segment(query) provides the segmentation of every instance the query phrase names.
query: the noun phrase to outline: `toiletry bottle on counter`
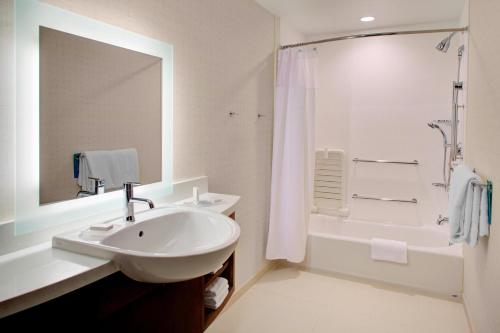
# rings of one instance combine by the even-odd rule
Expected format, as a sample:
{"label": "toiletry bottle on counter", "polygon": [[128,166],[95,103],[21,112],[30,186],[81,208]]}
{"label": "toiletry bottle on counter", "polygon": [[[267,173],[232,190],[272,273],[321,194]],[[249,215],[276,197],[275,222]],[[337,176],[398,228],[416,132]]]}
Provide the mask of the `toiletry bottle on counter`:
{"label": "toiletry bottle on counter", "polygon": [[193,187],[193,203],[194,205],[198,205],[199,203],[199,188],[197,187]]}

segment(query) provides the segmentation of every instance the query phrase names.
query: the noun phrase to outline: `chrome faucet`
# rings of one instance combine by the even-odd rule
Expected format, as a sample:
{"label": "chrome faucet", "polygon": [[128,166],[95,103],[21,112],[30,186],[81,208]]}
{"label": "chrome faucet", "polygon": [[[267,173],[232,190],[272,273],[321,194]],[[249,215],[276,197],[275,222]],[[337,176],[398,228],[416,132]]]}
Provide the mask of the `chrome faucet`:
{"label": "chrome faucet", "polygon": [[445,223],[448,223],[449,222],[449,218],[447,217],[445,217],[440,214],[437,219],[436,224],[441,225]]}
{"label": "chrome faucet", "polygon": [[134,203],[140,202],[148,204],[150,209],[154,209],[154,204],[151,200],[142,198],[137,198],[133,197],[133,186],[136,185],[140,185],[140,183],[134,182],[126,182],[125,184],[124,182],[124,186],[126,205],[126,213],[125,220],[129,222],[134,222],[135,220],[134,207]]}
{"label": "chrome faucet", "polygon": [[87,177],[90,179],[94,180],[94,190],[93,192],[89,191],[79,190],[76,196],[78,198],[95,195],[102,194],[105,192],[104,183],[105,185],[105,180],[100,178],[92,177]]}

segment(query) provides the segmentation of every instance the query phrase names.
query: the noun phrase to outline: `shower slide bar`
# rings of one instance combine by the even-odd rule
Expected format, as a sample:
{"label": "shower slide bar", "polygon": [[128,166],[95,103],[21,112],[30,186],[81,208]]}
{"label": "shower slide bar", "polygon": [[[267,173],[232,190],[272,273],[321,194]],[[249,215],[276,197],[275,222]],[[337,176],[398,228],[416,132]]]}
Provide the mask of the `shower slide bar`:
{"label": "shower slide bar", "polygon": [[380,197],[360,196],[357,194],[353,194],[352,197],[354,199],[373,200],[380,201],[395,202],[408,203],[412,203],[416,204],[418,203],[417,199],[414,198],[410,200],[400,199],[395,199]]}
{"label": "shower slide bar", "polygon": [[419,164],[418,160],[410,161],[405,161],[385,160],[374,160],[364,159],[354,158],[352,161],[356,163],[360,162],[371,163],[379,163],[396,164],[413,165],[417,165]]}

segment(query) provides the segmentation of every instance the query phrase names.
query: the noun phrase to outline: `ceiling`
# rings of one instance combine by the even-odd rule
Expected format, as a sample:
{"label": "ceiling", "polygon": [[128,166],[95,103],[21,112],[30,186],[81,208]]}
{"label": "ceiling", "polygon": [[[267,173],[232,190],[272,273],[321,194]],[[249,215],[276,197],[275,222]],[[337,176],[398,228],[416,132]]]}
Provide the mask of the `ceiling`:
{"label": "ceiling", "polygon": [[[283,19],[290,25],[305,35],[328,34],[406,26],[420,26],[442,24],[458,26],[466,0],[254,0],[275,15]],[[367,23],[359,22],[362,16],[374,16],[377,20]]]}

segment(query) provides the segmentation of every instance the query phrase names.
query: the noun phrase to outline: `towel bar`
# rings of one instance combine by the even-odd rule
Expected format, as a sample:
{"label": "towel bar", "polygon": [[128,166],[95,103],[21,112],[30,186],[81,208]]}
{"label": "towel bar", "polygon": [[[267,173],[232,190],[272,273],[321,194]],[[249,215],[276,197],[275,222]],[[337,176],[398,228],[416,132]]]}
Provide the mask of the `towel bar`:
{"label": "towel bar", "polygon": [[477,181],[473,181],[471,182],[473,186],[486,187],[490,186],[490,184],[489,184],[490,182],[484,183]]}
{"label": "towel bar", "polygon": [[395,202],[408,203],[418,203],[418,201],[416,198],[410,199],[412,200],[400,199],[396,199],[380,197],[362,196],[357,195],[359,194],[353,194],[352,197],[354,199],[374,200],[381,201]]}
{"label": "towel bar", "polygon": [[360,162],[371,163],[376,163],[395,164],[415,165],[417,165],[419,164],[418,160],[410,161],[405,161],[385,160],[376,160],[364,159],[354,158],[352,161],[356,163]]}

